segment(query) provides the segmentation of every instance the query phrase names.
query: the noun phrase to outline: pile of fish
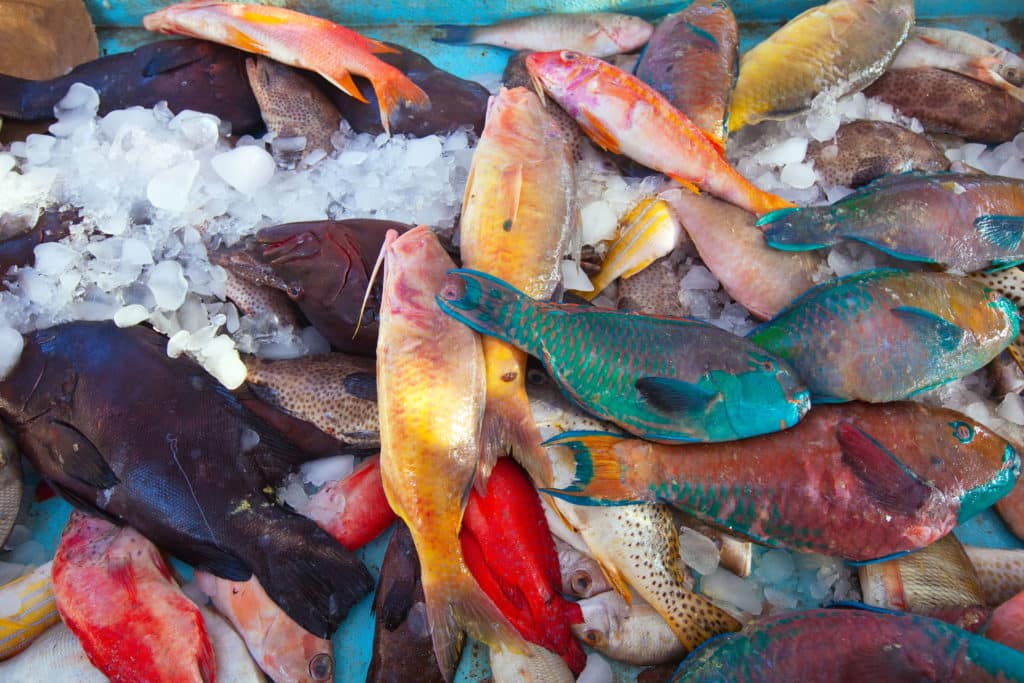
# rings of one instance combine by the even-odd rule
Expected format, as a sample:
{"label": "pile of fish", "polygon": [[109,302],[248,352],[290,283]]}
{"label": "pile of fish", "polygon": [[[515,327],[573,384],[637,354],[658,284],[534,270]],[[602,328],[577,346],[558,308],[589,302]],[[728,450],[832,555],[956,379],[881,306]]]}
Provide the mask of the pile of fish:
{"label": "pile of fish", "polygon": [[[331,638],[371,592],[375,627],[367,681],[454,681],[469,639],[486,648],[495,682],[612,680],[606,658],[649,670],[643,680],[1024,681],[1024,551],[964,547],[952,531],[993,506],[1024,540],[1020,449],[1024,443],[1024,340],[1024,58],[963,32],[916,26],[913,0],[833,0],[802,13],[740,57],[738,24],[725,0],[700,0],[655,22],[611,12],[526,17],[490,26],[437,26],[439,43],[484,43],[514,50],[496,93],[438,69],[422,56],[327,20],[278,7],[194,0],[148,14],[145,29],[182,36],[82,64],[47,82],[0,75],[0,117],[46,128],[0,151],[0,536],[16,560],[28,500],[21,466],[74,508],[55,551],[0,587],[0,680],[329,682],[339,668]],[[378,576],[355,551],[391,532]],[[324,190],[353,169],[369,169],[360,187]],[[978,398],[981,411],[951,398],[950,386]]]}

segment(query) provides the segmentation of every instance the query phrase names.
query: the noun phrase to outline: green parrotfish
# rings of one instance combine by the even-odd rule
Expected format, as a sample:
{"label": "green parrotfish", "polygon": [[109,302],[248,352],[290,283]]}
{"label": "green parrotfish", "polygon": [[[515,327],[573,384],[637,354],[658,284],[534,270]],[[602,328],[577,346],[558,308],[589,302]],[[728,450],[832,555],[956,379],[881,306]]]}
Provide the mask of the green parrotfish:
{"label": "green parrotfish", "polygon": [[698,320],[633,314],[603,309],[535,301],[497,278],[476,271],[462,269],[449,271],[437,301],[446,313],[479,332],[501,339],[540,359],[564,392],[589,412],[643,438],[668,442],[701,442],[733,440],[777,431],[794,425],[809,409],[808,393],[789,364],[740,337]]}

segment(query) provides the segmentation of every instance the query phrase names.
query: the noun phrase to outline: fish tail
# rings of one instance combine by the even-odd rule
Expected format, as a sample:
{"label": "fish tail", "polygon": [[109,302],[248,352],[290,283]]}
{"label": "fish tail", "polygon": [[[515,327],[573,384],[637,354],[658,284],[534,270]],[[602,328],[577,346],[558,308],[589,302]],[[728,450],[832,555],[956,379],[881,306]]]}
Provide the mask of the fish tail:
{"label": "fish tail", "polygon": [[469,44],[474,42],[477,26],[473,25],[465,25],[444,24],[435,26],[435,29],[445,32],[443,34],[432,38],[433,41],[446,44]]}
{"label": "fish tail", "polygon": [[638,486],[632,482],[637,480],[637,470],[642,469],[643,461],[635,461],[630,452],[616,449],[616,445],[624,440],[622,436],[600,432],[567,432],[544,442],[545,447],[560,446],[569,449],[575,461],[575,473],[573,483],[561,489],[543,489],[547,493],[576,504],[606,505],[629,504],[639,502],[653,502],[645,486]]}
{"label": "fish tail", "polygon": [[387,134],[390,135],[390,122],[392,117],[403,103],[413,109],[427,109],[430,104],[429,96],[417,85],[399,70],[391,67],[382,78],[374,78],[372,82],[378,99],[382,126]]}
{"label": "fish tail", "polygon": [[764,214],[755,224],[762,229],[767,244],[773,248],[786,251],[800,251],[824,248],[835,243],[835,230],[822,220],[822,213],[813,207],[805,208],[783,208]]}
{"label": "fish tail", "polygon": [[534,482],[549,487],[553,481],[551,464],[546,451],[541,445],[542,440],[531,412],[525,388],[526,353],[490,336],[482,340],[487,372],[487,393],[481,431],[481,475],[476,480],[478,487],[484,484],[498,458],[510,453],[527,470]]}
{"label": "fish tail", "polygon": [[445,679],[450,682],[458,663],[460,628],[468,632],[469,636],[494,648],[521,654],[527,650],[527,644],[513,626],[480,587],[466,565],[457,541],[450,556],[440,567],[425,563],[421,565],[424,600],[436,658]]}
{"label": "fish tail", "polygon": [[491,336],[508,343],[534,356],[543,355],[537,329],[540,315],[536,309],[536,301],[499,279],[485,273],[468,269],[454,269],[449,272],[437,301],[443,311],[479,333]]}

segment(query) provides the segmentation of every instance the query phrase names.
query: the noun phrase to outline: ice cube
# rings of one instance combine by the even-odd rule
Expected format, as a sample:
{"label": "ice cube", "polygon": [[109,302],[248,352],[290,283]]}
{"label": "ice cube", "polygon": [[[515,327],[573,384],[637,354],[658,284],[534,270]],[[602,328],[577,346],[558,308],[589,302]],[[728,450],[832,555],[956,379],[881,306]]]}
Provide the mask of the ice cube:
{"label": "ice cube", "polygon": [[148,270],[147,284],[154,296],[157,307],[166,311],[176,311],[184,302],[189,287],[184,275],[182,267],[177,261],[162,261]]}
{"label": "ice cube", "polygon": [[15,366],[20,358],[24,343],[22,335],[16,330],[0,323],[0,380],[2,380]]}
{"label": "ice cube", "polygon": [[807,138],[791,137],[769,147],[755,155],[755,159],[761,164],[766,165],[783,166],[801,161],[805,158],[808,142]]}
{"label": "ice cube", "polygon": [[798,606],[798,598],[790,593],[781,590],[773,586],[765,586],[764,591],[765,599],[773,606],[784,609],[792,609]]}
{"label": "ice cube", "polygon": [[183,110],[174,117],[168,125],[169,130],[177,131],[192,149],[211,149],[215,147],[220,137],[219,126],[220,120],[215,116],[190,110]]}
{"label": "ice cube", "polygon": [[618,221],[617,216],[609,204],[603,201],[593,201],[582,207],[581,212],[581,237],[583,245],[595,245],[603,241],[609,240],[614,237]]}
{"label": "ice cube", "polygon": [[338,455],[304,463],[300,469],[304,481],[317,487],[322,486],[327,483],[345,478],[354,470],[354,455]]}
{"label": "ice cube", "polygon": [[787,550],[773,549],[764,553],[759,560],[756,571],[759,577],[769,584],[779,584],[789,578],[795,570],[795,565],[792,556]]}
{"label": "ice cube", "polygon": [[188,206],[188,197],[201,164],[196,159],[177,164],[158,173],[151,178],[146,187],[146,196],[152,205],[161,209],[177,212],[183,211]]}
{"label": "ice cube", "polygon": [[812,163],[805,163],[797,162],[788,164],[782,169],[780,176],[782,182],[792,187],[799,189],[804,189],[812,187],[816,179]]}
{"label": "ice cube", "polygon": [[577,683],[612,683],[614,679],[613,672],[610,665],[601,655],[595,652],[591,652],[587,655],[586,664],[584,668],[577,679]]}
{"label": "ice cube", "polygon": [[699,265],[694,265],[686,274],[682,279],[680,284],[683,290],[717,290],[719,286],[719,282],[711,272],[706,267]]}
{"label": "ice cube", "polygon": [[594,285],[586,274],[575,261],[566,259],[561,262],[562,284],[565,289],[587,292],[594,290]]}
{"label": "ice cube", "polygon": [[436,135],[431,135],[426,137],[410,139],[406,147],[404,162],[406,166],[423,168],[428,166],[441,156],[443,150],[441,142]]}
{"label": "ice cube", "polygon": [[155,126],[156,120],[151,110],[139,106],[135,106],[127,109],[111,111],[100,120],[100,130],[107,138],[114,139],[122,128],[132,128],[147,130]]}
{"label": "ice cube", "polygon": [[0,180],[8,172],[12,170],[16,165],[17,161],[14,155],[6,152],[0,152]]}
{"label": "ice cube", "polygon": [[1020,179],[1024,179],[1024,157],[1017,156],[1009,159],[1001,165],[998,171],[998,175]]}
{"label": "ice cube", "polygon": [[138,304],[132,304],[123,307],[116,311],[113,317],[114,323],[121,328],[134,326],[146,320],[149,316],[149,312],[146,307]]}
{"label": "ice cube", "polygon": [[997,414],[1002,418],[1016,425],[1024,425],[1024,401],[1021,396],[1015,393],[1007,393],[997,410]]}
{"label": "ice cube", "polygon": [[276,167],[272,156],[261,147],[253,145],[238,146],[234,149],[212,157],[210,162],[213,169],[224,181],[243,194],[251,196],[269,182],[273,175]]}
{"label": "ice cube", "polygon": [[683,562],[699,573],[705,575],[712,573],[718,567],[720,555],[719,549],[711,539],[688,527],[681,527],[679,535],[679,546],[680,556]]}
{"label": "ice cube", "polygon": [[44,275],[57,276],[67,271],[79,258],[77,251],[61,242],[45,242],[35,246],[34,251],[36,271]]}
{"label": "ice cube", "polygon": [[808,131],[813,138],[819,141],[831,140],[836,134],[841,122],[841,118],[837,111],[833,108],[830,110],[817,111],[813,110],[807,115],[806,122]]}
{"label": "ice cube", "polygon": [[700,584],[702,592],[710,598],[731,604],[748,613],[759,616],[763,607],[762,593],[760,587],[752,581],[742,579],[720,567],[712,573],[702,577]]}
{"label": "ice cube", "polygon": [[48,135],[30,134],[25,141],[25,156],[27,161],[32,164],[39,165],[45,164],[50,161],[52,149],[57,141],[54,137]]}

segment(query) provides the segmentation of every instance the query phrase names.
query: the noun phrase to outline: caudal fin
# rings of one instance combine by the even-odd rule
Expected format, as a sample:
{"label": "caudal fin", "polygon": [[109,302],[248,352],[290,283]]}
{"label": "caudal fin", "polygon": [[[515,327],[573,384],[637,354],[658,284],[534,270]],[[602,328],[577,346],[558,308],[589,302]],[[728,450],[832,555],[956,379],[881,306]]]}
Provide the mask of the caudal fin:
{"label": "caudal fin", "polygon": [[390,124],[391,118],[402,104],[415,109],[427,109],[430,104],[429,96],[417,85],[403,73],[392,67],[388,67],[386,75],[382,78],[371,79],[378,99],[382,126],[386,134],[390,135]]}
{"label": "caudal fin", "polygon": [[615,445],[623,440],[623,436],[601,432],[567,432],[544,442],[547,447],[558,446],[568,448],[575,460],[575,473],[573,483],[561,489],[544,489],[545,492],[573,503],[593,505],[618,505],[642,502],[653,502],[653,498],[646,489],[639,488],[627,481],[627,476],[634,464],[626,461],[622,454],[615,450]]}
{"label": "caudal fin", "polygon": [[363,563],[309,519],[280,510],[263,508],[240,524],[253,536],[246,558],[267,594],[293,619],[306,630],[321,638],[329,639],[346,616],[350,608],[373,589],[374,579]]}
{"label": "caudal fin", "polygon": [[525,652],[528,646],[526,642],[476,582],[463,560],[461,552],[456,551],[456,556],[446,565],[457,570],[452,574],[439,574],[424,565],[422,579],[428,620],[436,657],[441,671],[449,683],[458,663],[458,640],[461,627],[473,638],[495,648],[517,653]]}
{"label": "caudal fin", "polygon": [[434,26],[438,30],[443,31],[443,34],[432,38],[433,41],[446,44],[470,44],[474,42],[477,26],[471,25],[461,25],[444,24]]}

